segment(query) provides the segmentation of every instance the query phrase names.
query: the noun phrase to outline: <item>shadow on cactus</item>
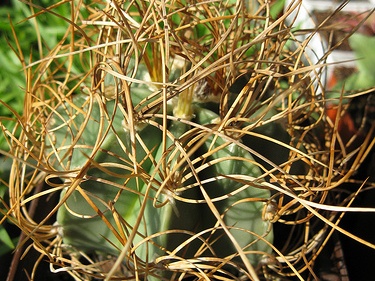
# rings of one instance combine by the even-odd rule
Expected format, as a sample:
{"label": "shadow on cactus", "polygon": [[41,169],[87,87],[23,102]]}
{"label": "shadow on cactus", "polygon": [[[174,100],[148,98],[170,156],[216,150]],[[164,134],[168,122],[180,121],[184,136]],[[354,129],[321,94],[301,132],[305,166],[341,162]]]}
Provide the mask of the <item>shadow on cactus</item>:
{"label": "shadow on cactus", "polygon": [[[36,183],[45,181],[51,184],[47,189],[35,194],[24,191],[24,183],[14,181],[11,188],[19,194],[13,198],[12,208],[21,209],[28,202],[44,196],[59,195],[59,202],[39,224],[23,213],[18,218],[20,226],[34,241],[34,247],[49,258],[55,271],[66,271],[78,280],[99,279],[188,280],[271,280],[272,276],[296,276],[301,279],[309,271],[340,220],[338,212],[349,211],[350,202],[340,202],[333,189],[350,178],[351,169],[331,160],[335,153],[331,140],[336,132],[333,124],[326,121],[325,103],[321,76],[325,63],[314,65],[305,53],[305,42],[299,42],[284,19],[299,6],[298,2],[278,18],[271,17],[279,6],[261,2],[245,1],[174,3],[135,1],[119,1],[106,4],[71,4],[70,26],[65,37],[49,55],[32,65],[39,70],[29,77],[27,112],[23,122],[25,129],[18,142],[19,146],[13,169],[28,164],[35,168],[35,174],[26,182],[30,192]],[[284,249],[278,246],[275,224],[293,227],[299,231],[298,239],[287,238]],[[78,17],[80,9],[91,13],[87,18]],[[80,62],[87,71],[83,73],[75,65]],[[51,218],[57,220],[53,225],[45,223]],[[359,161],[364,154],[359,152],[355,157]]]}

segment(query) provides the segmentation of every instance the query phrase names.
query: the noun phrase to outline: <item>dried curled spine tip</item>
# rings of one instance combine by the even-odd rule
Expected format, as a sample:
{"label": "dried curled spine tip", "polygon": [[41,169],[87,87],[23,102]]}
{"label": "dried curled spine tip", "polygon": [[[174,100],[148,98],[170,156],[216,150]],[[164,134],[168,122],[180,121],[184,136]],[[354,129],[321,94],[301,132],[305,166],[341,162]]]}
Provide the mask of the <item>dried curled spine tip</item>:
{"label": "dried curled spine tip", "polygon": [[[135,131],[138,132],[142,131],[147,125],[147,123],[141,122],[135,122],[134,127]],[[121,125],[122,123],[122,128],[123,128],[125,132],[127,132],[131,131],[131,128],[130,128],[128,123],[125,122],[125,120],[122,120]]]}
{"label": "dried curled spine tip", "polygon": [[57,222],[53,223],[53,227],[51,229],[51,233],[52,233],[56,234],[55,233],[60,237],[62,237],[60,238],[64,237],[64,234],[63,227],[59,225],[60,224],[56,221]]}
{"label": "dried curled spine tip", "polygon": [[207,81],[207,79],[203,78],[196,83],[194,87],[194,101],[197,102],[201,103],[210,102],[216,102],[216,103],[220,102],[220,95],[216,95],[213,93],[211,88]]}
{"label": "dried curled spine tip", "polygon": [[220,124],[222,119],[221,118],[219,115],[218,117],[217,117],[210,121],[210,124]]}
{"label": "dried curled spine tip", "polygon": [[265,222],[266,221],[274,222],[274,221],[277,216],[278,209],[277,202],[273,199],[264,204],[263,212],[262,214],[262,218]]}

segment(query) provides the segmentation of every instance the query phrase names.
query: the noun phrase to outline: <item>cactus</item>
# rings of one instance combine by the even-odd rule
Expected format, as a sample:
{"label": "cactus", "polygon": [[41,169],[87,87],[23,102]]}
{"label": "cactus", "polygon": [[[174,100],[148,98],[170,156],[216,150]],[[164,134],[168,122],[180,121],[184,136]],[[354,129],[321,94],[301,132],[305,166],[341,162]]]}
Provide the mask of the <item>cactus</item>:
{"label": "cactus", "polygon": [[[308,42],[300,42],[286,21],[301,4],[297,1],[289,6],[280,18],[273,18],[272,1],[239,1],[195,1],[191,2],[108,1],[104,3],[60,2],[72,9],[71,27],[56,49],[52,49],[48,56],[30,66],[37,69],[29,72],[25,116],[19,118],[20,138],[9,141],[14,151],[13,174],[10,178],[11,202],[7,215],[20,225],[24,225],[23,231],[34,240],[33,246],[77,280],[99,279],[180,280],[187,278],[194,280],[268,280],[294,276],[302,280],[305,271],[314,278],[313,264],[330,234],[329,226],[338,229],[339,220],[334,205],[351,203],[337,202],[336,187],[349,180],[356,167],[345,169],[347,161],[340,161],[335,150],[335,129],[326,117],[325,105],[327,96],[317,90],[324,65],[312,65],[305,51]],[[46,195],[59,196],[59,203],[37,223],[24,210],[31,203]],[[301,232],[294,242],[292,231],[286,235],[287,245],[277,245],[276,223]],[[364,146],[355,157],[354,163],[361,163],[367,151]],[[42,191],[34,187],[45,180],[52,184]],[[314,216],[324,222],[322,226],[314,221]],[[48,181],[52,178],[60,178],[60,182]],[[56,217],[56,224],[48,222]]]}
{"label": "cactus", "polygon": [[[174,119],[168,122],[167,139],[163,143],[162,132],[158,127],[147,124],[134,133],[135,145],[131,140],[131,132],[123,125],[121,112],[114,101],[107,101],[102,108],[97,101],[79,96],[73,99],[74,107],[80,108],[81,113],[74,115],[68,115],[73,104],[65,103],[56,110],[56,118],[50,121],[48,140],[46,144],[49,152],[49,161],[56,170],[67,173],[64,180],[66,185],[61,194],[61,205],[57,214],[57,224],[64,243],[80,250],[115,255],[119,255],[137,220],[141,220],[132,244],[136,247],[135,254],[142,260],[153,260],[168,251],[184,258],[194,258],[202,246],[206,250],[199,254],[228,258],[236,253],[236,249],[218,227],[211,209],[205,202],[192,174],[183,182],[189,171],[184,148],[189,139],[179,140],[191,129],[186,120]],[[220,160],[199,173],[199,183],[209,179],[216,179],[202,186],[213,201],[219,196],[230,196],[214,204],[224,219],[225,224],[247,254],[250,261],[255,265],[260,261],[260,253],[271,251],[265,242],[259,241],[261,236],[272,242],[272,236],[267,222],[262,221],[263,203],[270,197],[270,191],[231,179],[237,175],[251,176],[255,179],[262,174],[249,152],[234,142],[227,145],[225,139],[211,135],[206,140],[203,146],[192,155],[195,160],[201,158],[200,153],[210,154],[206,161]],[[219,117],[214,113],[197,105],[192,108],[191,99],[186,100],[181,93],[182,111],[175,110],[176,115],[188,116],[194,110],[194,122],[206,126]],[[184,242],[200,231],[207,233],[194,239],[184,247]],[[181,192],[175,192],[180,186],[193,186]],[[147,201],[144,214],[140,213],[143,200]],[[151,235],[156,236],[146,242],[141,240]],[[85,167],[83,171],[77,172],[76,167]],[[143,197],[148,188],[148,198]],[[212,154],[208,151],[217,149]],[[214,177],[225,177],[218,180]],[[238,187],[243,190],[237,193]],[[202,240],[207,240],[208,246]]]}

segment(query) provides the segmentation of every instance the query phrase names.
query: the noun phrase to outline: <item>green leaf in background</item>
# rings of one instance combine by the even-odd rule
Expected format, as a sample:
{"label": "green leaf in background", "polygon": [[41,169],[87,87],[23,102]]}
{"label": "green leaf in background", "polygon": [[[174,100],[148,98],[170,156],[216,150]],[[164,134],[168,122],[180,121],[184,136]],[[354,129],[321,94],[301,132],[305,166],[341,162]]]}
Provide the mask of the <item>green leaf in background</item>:
{"label": "green leaf in background", "polygon": [[[67,21],[55,15],[44,13],[37,17],[27,20],[33,13],[28,5],[18,0],[11,0],[11,7],[0,7],[0,82],[0,100],[7,104],[21,115],[23,109],[25,85],[26,77],[24,77],[24,72],[22,63],[16,53],[22,52],[27,66],[31,57],[33,62],[39,60],[41,55],[45,56],[54,48],[63,37],[66,32],[69,25]],[[71,7],[70,3],[66,3],[55,7],[52,11],[60,15],[70,19]],[[71,73],[84,73],[82,62],[75,61],[71,68]],[[0,116],[5,117],[14,118],[14,114],[5,107],[4,105],[0,104]],[[3,135],[0,133],[0,149],[9,150]],[[41,3],[33,3],[46,7],[56,3],[56,1],[46,0]],[[5,123],[7,128],[11,131],[16,122],[0,120]],[[17,38],[14,38],[12,30],[12,24]],[[20,51],[17,47],[16,40],[20,46]],[[39,12],[38,8],[34,8],[34,12]],[[86,16],[82,10],[82,17]],[[40,38],[41,45],[38,44]]]}
{"label": "green leaf in background", "polygon": [[277,19],[282,12],[284,8],[285,2],[285,0],[275,0],[277,1],[273,1],[273,3],[271,5],[270,14],[272,19]]}
{"label": "green leaf in background", "polygon": [[370,88],[375,87],[375,47],[375,36],[369,36],[358,33],[354,33],[349,39],[349,42],[352,49],[355,54],[357,71],[345,79],[340,81],[335,85],[334,90],[333,97],[340,94],[344,85],[344,91],[352,92],[351,91],[365,90]]}
{"label": "green leaf in background", "polygon": [[349,39],[349,43],[354,52],[357,59],[356,64],[357,64],[358,72],[357,78],[353,85],[347,90],[358,90],[370,88],[375,86],[375,47],[375,36],[368,36],[358,33],[354,33]]}
{"label": "green leaf in background", "polygon": [[0,257],[3,253],[4,254],[10,250],[12,250],[15,248],[14,241],[11,239],[6,230],[3,226],[0,225],[0,241],[3,243],[0,243]]}

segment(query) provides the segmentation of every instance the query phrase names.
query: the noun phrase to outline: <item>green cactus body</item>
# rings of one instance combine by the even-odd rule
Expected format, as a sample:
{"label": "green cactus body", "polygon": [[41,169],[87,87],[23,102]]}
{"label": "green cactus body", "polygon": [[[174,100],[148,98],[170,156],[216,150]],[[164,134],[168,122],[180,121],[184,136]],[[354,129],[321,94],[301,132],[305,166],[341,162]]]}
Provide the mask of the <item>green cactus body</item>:
{"label": "green cactus body", "polygon": [[[132,160],[129,155],[132,155],[132,145],[130,141],[130,133],[121,126],[123,118],[119,110],[115,115],[110,129],[99,149],[93,156],[86,173],[82,178],[74,177],[65,180],[67,185],[60,197],[65,200],[65,195],[70,192],[70,188],[78,179],[81,192],[77,188],[72,192],[57,212],[57,222],[62,233],[64,243],[86,251],[98,251],[111,254],[118,254],[138,216],[147,179],[152,162],[148,154],[155,155],[156,147],[160,145],[161,132],[158,128],[148,125],[139,132],[135,142],[136,160]],[[89,120],[84,126],[82,134],[78,134],[78,126],[85,123],[83,115],[77,115],[72,122],[67,122],[70,118],[67,110],[60,109],[59,114],[66,121],[62,122],[54,121],[50,129],[50,134],[54,147],[62,150],[53,154],[59,156],[59,160],[51,158],[49,159],[57,171],[67,171],[84,166],[89,160],[96,142],[100,137],[100,122],[101,114],[98,103],[94,102]],[[114,102],[107,102],[108,116],[113,114]],[[79,96],[74,102],[76,106],[81,106],[86,100]],[[145,247],[140,247],[137,254],[144,257],[146,251]],[[146,230],[144,221],[139,228],[140,233]],[[109,128],[109,123],[104,120],[103,129]],[[141,163],[137,168],[136,175],[133,162]],[[95,210],[88,202],[87,198],[99,209]],[[74,146],[67,154],[63,148]],[[135,242],[142,240],[142,235],[137,235]],[[116,223],[115,214],[119,215],[117,219],[123,223]],[[82,110],[87,110],[87,106],[83,106]],[[142,139],[143,145],[138,141]],[[143,148],[147,146],[148,152]],[[82,193],[88,197],[85,199]]]}
{"label": "green cactus body", "polygon": [[[203,242],[197,238],[185,245],[185,241],[201,230],[218,227],[217,221],[207,204],[197,203],[202,197],[201,192],[194,182],[186,156],[184,134],[190,129],[188,125],[178,119],[171,121],[168,130],[166,144],[162,144],[162,131],[156,126],[147,125],[131,137],[130,132],[124,129],[121,123],[124,118],[119,110],[114,114],[115,103],[111,101],[106,103],[106,110],[100,110],[99,103],[93,102],[87,122],[83,113],[71,116],[68,103],[56,110],[56,120],[50,123],[47,145],[49,156],[48,161],[58,171],[67,173],[65,181],[67,186],[61,193],[62,204],[57,213],[57,222],[60,228],[64,244],[70,245],[80,250],[118,255],[137,220],[142,219],[133,243],[137,256],[145,261],[150,261],[167,252],[185,258],[195,258]],[[272,241],[272,233],[267,222],[262,221],[263,201],[270,197],[269,191],[232,179],[237,175],[248,175],[255,178],[261,176],[261,171],[254,161],[250,153],[234,142],[226,145],[226,140],[219,136],[210,135],[200,150],[191,157],[200,157],[195,154],[207,153],[211,149],[221,148],[206,158],[213,163],[198,174],[201,181],[214,177],[218,178],[203,185],[208,194],[215,202],[215,206],[223,216],[225,222],[231,233],[246,253],[251,263],[257,264],[262,252],[270,252],[270,247],[258,237],[263,235],[267,241]],[[231,242],[220,227],[206,236],[216,256],[222,258],[237,253]],[[218,117],[214,112],[196,106],[196,123],[204,125],[208,124]],[[78,96],[73,105],[86,112],[90,107],[85,98]],[[144,214],[139,214],[146,189],[150,187]],[[106,136],[100,144],[95,142],[101,139],[101,135]],[[111,123],[104,115],[113,116]],[[143,240],[149,235],[155,235],[149,240]],[[220,201],[214,199],[224,195]],[[108,134],[101,133],[109,128]],[[100,148],[93,154],[94,147]],[[130,139],[135,139],[133,146]],[[132,156],[135,148],[136,157]],[[180,187],[187,187],[182,192]]]}
{"label": "green cactus body", "polygon": [[[193,201],[199,199],[199,190],[196,188],[190,188],[179,192],[175,191],[183,186],[187,186],[192,183],[192,179],[186,179],[182,178],[189,172],[188,166],[183,154],[180,150],[184,148],[184,144],[180,138],[189,128],[187,124],[178,120],[173,120],[168,127],[169,136],[166,141],[165,150],[163,149],[163,145],[160,146],[156,155],[157,161],[165,161],[166,169],[168,173],[163,173],[164,169],[158,169],[160,173],[155,174],[156,179],[161,183],[166,184],[162,187],[163,191],[157,197],[160,207],[148,209],[150,217],[154,216],[158,218],[160,224],[155,226],[161,234],[165,231],[172,230],[168,233],[160,235],[157,240],[159,244],[169,251],[172,252],[176,250],[175,255],[186,258],[192,258],[195,254],[199,246],[199,242],[197,241],[188,244],[187,246],[177,250],[176,249],[188,239],[199,229],[202,227],[200,218],[201,210],[201,206]],[[174,198],[177,194],[179,198],[190,199],[191,203]],[[178,143],[182,146],[179,148],[174,142]],[[150,174],[155,173],[153,169]]]}
{"label": "green cactus body", "polygon": [[[234,142],[229,143],[219,135],[212,134],[204,144],[200,154],[204,155],[214,150],[205,160],[209,162],[209,166],[200,173],[201,180],[217,177],[219,178],[204,185],[205,190],[214,202],[215,206],[223,217],[225,224],[230,228],[230,232],[245,252],[248,258],[252,264],[257,264],[262,255],[261,253],[270,252],[271,249],[267,243],[258,238],[261,236],[269,241],[273,241],[273,234],[269,227],[269,223],[262,220],[263,201],[270,197],[270,191],[265,189],[258,189],[259,183],[253,185],[249,181],[247,186],[242,182],[236,180],[236,175],[243,175],[255,178],[259,177],[262,173],[249,152],[244,149]],[[212,246],[217,256],[224,257],[235,254],[237,252],[233,244],[226,235],[223,230],[219,229],[213,233],[211,239],[216,241]],[[201,124],[209,124],[218,117],[215,113],[211,112],[206,109],[198,109],[196,113],[197,122]],[[206,227],[215,227],[217,220],[207,206],[204,215],[205,223]],[[215,198],[222,198],[216,202]]]}

